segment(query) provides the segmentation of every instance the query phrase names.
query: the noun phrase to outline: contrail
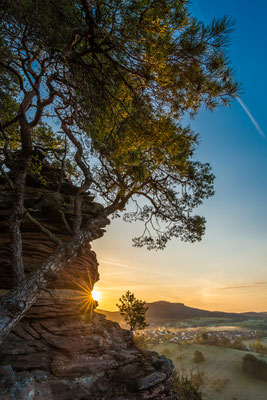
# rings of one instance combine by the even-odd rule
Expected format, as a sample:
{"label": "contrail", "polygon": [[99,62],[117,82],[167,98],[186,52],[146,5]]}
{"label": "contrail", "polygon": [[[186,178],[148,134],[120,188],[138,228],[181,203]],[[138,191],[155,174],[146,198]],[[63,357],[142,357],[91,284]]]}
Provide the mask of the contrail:
{"label": "contrail", "polygon": [[236,97],[237,100],[241,106],[248,116],[255,127],[259,133],[263,138],[267,138],[266,137],[264,133],[255,119],[247,107],[243,102],[240,97]]}
{"label": "contrail", "polygon": [[[262,130],[257,122],[247,107],[243,102],[240,97],[236,96],[236,98],[240,105],[248,116],[255,127],[261,136],[266,139],[266,135],[265,134]],[[194,0],[196,1],[192,2],[193,6],[198,14],[202,21],[206,23],[206,20],[199,5],[198,0]]]}

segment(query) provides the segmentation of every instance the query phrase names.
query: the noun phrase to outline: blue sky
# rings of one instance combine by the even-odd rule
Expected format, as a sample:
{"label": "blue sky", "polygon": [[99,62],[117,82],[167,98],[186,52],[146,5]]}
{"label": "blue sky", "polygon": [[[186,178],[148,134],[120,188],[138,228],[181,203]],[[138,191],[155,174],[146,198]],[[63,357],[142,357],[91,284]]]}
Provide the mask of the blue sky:
{"label": "blue sky", "polygon": [[145,249],[131,248],[131,237],[140,232],[141,227],[133,224],[129,225],[119,220],[113,220],[104,238],[94,242],[93,247],[98,256],[101,279],[97,286],[102,295],[101,308],[114,309],[119,296],[127,289],[134,291],[137,296],[148,301],[165,300],[183,302],[191,306],[214,310],[237,311],[267,311],[267,210],[267,138],[267,121],[266,98],[267,86],[265,76],[267,68],[266,42],[267,36],[266,18],[267,12],[267,2],[262,0],[256,2],[236,0],[219,2],[210,0],[193,0],[191,6],[192,12],[200,19],[209,22],[215,17],[219,17],[226,14],[235,20],[235,29],[231,36],[231,44],[228,51],[237,79],[242,83],[243,91],[240,99],[250,112],[250,117],[236,99],[230,108],[219,109],[211,113],[203,109],[191,123],[193,127],[200,135],[200,146],[195,156],[202,161],[210,162],[216,176],[214,197],[206,201],[199,212],[207,218],[207,232],[202,242],[195,244],[182,243],[176,240],[171,242],[163,252],[149,252]]}

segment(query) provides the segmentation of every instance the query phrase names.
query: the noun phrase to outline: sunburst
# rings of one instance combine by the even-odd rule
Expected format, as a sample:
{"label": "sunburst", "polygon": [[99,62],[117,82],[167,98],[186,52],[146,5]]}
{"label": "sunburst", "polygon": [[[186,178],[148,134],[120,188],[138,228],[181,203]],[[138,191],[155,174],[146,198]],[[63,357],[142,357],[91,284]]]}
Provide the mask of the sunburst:
{"label": "sunburst", "polygon": [[88,278],[88,282],[86,282],[83,278],[82,283],[80,283],[72,279],[73,283],[75,283],[80,289],[76,291],[81,295],[79,295],[74,297],[73,299],[79,299],[81,300],[77,303],[80,304],[80,310],[83,314],[83,318],[84,317],[88,316],[91,321],[93,311],[94,309],[97,305],[97,301],[100,297],[100,293],[97,291],[93,289],[93,285],[92,284],[90,275],[88,270],[87,269]]}

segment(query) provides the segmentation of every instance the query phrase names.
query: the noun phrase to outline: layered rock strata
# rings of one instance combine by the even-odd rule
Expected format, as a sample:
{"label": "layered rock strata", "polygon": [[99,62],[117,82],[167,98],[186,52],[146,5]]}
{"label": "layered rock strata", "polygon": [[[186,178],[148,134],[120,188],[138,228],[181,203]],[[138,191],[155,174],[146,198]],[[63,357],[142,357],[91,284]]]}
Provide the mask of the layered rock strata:
{"label": "layered rock strata", "polygon": [[[175,400],[176,396],[172,388],[172,362],[156,353],[139,350],[134,346],[130,332],[121,329],[117,323],[106,320],[104,316],[93,312],[96,304],[88,294],[89,307],[85,316],[81,311],[78,289],[78,284],[92,288],[95,282],[99,279],[98,266],[95,254],[88,243],[87,249],[70,265],[61,272],[58,279],[50,283],[48,293],[44,292],[7,337],[0,348],[0,400],[82,400],[111,399],[115,400],[142,399]],[[42,183],[33,176],[28,176],[25,192],[25,208],[36,221],[63,241],[68,241],[74,218],[74,197],[78,190],[67,179],[63,179],[57,169],[44,164],[42,172]],[[26,214],[21,223],[23,246],[23,256],[26,274],[39,267],[54,249],[55,245]],[[12,208],[12,194],[3,177],[0,176],[0,186],[5,189],[0,192],[0,289],[9,290],[12,286],[10,257],[8,219]],[[83,200],[83,224],[103,211],[102,206],[94,202],[87,193]],[[103,228],[95,232],[95,238],[101,237],[104,232]]]}
{"label": "layered rock strata", "polygon": [[5,400],[15,399],[20,400],[91,400],[110,399],[117,400],[138,399],[173,400],[177,398],[172,388],[172,362],[154,352],[142,351],[134,346],[130,331],[122,330],[117,323],[106,320],[103,315],[93,313],[91,321],[87,321],[79,311],[79,305],[75,299],[41,297],[7,338],[0,349],[0,399]]}
{"label": "layered rock strata", "polygon": [[[47,166],[42,167],[43,180],[41,183],[30,174],[27,178],[24,200],[25,209],[42,227],[50,232],[63,242],[69,240],[71,235],[70,231],[74,220],[74,199],[78,189],[65,178],[60,183],[60,174],[58,169]],[[42,263],[56,247],[56,244],[45,234],[40,229],[40,228],[27,217],[26,211],[21,223],[23,257],[26,274],[39,267]],[[0,289],[10,289],[12,286],[12,277],[10,261],[9,232],[9,217],[12,211],[12,192],[8,185],[6,185],[4,178],[0,176],[0,185],[1,189],[0,198],[0,270],[1,274]],[[99,278],[98,265],[95,255],[88,244],[87,249],[70,265],[65,268],[59,275],[58,279],[50,283],[49,288],[66,289],[77,289],[77,282],[80,283],[85,280],[90,280],[92,287]],[[82,223],[85,224],[92,218],[98,215],[104,209],[100,204],[93,202],[93,198],[89,194],[85,194],[83,200],[83,214]],[[100,238],[104,234],[104,229],[99,229],[95,231],[95,239]]]}

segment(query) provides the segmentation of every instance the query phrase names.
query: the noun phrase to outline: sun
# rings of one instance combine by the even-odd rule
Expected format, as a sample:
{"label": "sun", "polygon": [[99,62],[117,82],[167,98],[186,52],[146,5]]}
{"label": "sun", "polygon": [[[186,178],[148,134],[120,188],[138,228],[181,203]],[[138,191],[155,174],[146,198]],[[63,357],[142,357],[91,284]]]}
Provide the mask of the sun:
{"label": "sun", "polygon": [[99,301],[101,299],[101,295],[100,292],[95,289],[93,289],[91,293],[93,298],[95,301]]}
{"label": "sun", "polygon": [[77,291],[78,296],[73,297],[74,300],[81,300],[77,303],[80,304],[80,311],[82,311],[84,316],[89,317],[91,320],[93,311],[96,307],[98,305],[97,302],[101,299],[101,295],[99,291],[95,289],[91,290],[93,288],[93,284],[92,284],[90,275],[88,270],[87,269],[88,277],[88,283],[84,280],[81,281],[83,282],[79,282],[72,280],[75,285],[79,287]]}

